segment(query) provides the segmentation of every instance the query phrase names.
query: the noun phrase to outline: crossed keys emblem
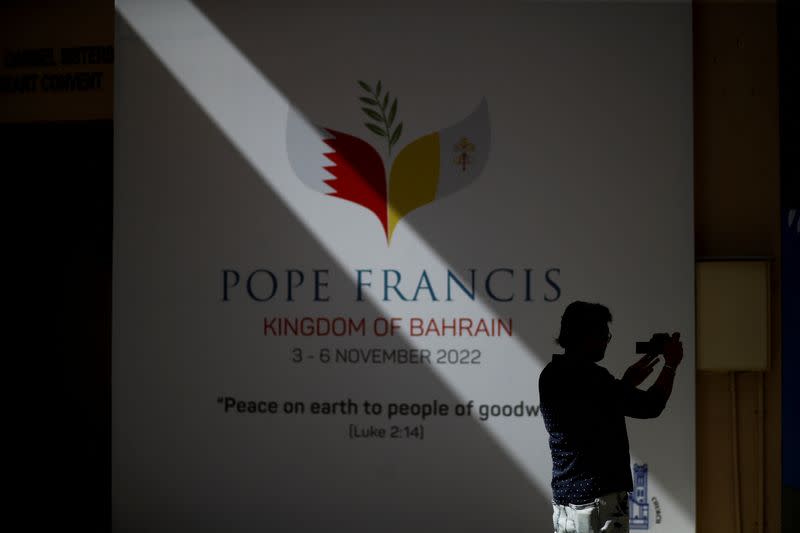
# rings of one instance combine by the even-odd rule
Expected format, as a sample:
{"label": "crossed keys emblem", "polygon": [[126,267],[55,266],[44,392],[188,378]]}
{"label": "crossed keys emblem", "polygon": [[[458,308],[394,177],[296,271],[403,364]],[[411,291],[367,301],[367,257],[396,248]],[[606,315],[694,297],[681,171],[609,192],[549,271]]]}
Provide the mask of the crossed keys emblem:
{"label": "crossed keys emblem", "polygon": [[454,145],[454,150],[458,155],[453,159],[453,163],[460,168],[462,172],[466,171],[468,166],[472,163],[472,157],[471,155],[476,149],[475,145],[469,141],[468,137],[462,137],[456,145]]}

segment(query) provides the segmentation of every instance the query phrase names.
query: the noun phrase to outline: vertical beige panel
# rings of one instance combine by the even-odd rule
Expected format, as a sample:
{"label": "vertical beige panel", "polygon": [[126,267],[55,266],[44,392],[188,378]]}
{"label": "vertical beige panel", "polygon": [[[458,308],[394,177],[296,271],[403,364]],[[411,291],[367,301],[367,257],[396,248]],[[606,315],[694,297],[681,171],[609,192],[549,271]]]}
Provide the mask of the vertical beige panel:
{"label": "vertical beige panel", "polygon": [[741,373],[699,372],[697,378],[698,403],[697,422],[699,430],[697,435],[698,477],[700,488],[698,492],[698,512],[697,532],[716,532],[737,533],[737,511],[742,532],[755,533],[762,531],[763,501],[763,444],[762,415],[759,402],[761,373]]}
{"label": "vertical beige panel", "polygon": [[768,533],[779,533],[782,529],[781,522],[782,469],[781,464],[781,418],[782,414],[781,395],[782,380],[781,375],[780,265],[780,254],[778,250],[778,258],[771,264],[771,336],[770,369],[763,374],[763,407],[761,421],[763,452],[761,467],[764,490],[764,510],[763,515],[764,531]]}
{"label": "vertical beige panel", "polygon": [[694,45],[695,187],[696,248],[698,256],[776,256],[779,245],[779,162],[776,13],[774,3],[696,2],[694,12]]}
{"label": "vertical beige panel", "polygon": [[697,325],[697,370],[726,371],[767,370],[769,362],[769,272],[770,264],[764,261],[713,261],[698,263],[696,271]]}
{"label": "vertical beige panel", "polygon": [[762,389],[760,383],[763,378],[763,373],[749,372],[733,374],[736,381],[738,426],[737,445],[739,456],[739,487],[742,530],[746,532],[758,532],[762,526],[763,488],[763,448],[762,444],[763,434],[762,414],[759,399]]}
{"label": "vertical beige panel", "polygon": [[697,478],[698,482],[697,505],[697,531],[705,533],[735,533],[734,523],[733,456],[731,443],[733,436],[730,413],[731,409],[729,390],[729,380],[727,374],[699,372],[696,379],[697,395],[697,410],[696,414],[697,432]]}
{"label": "vertical beige panel", "polygon": [[[780,393],[779,246],[779,173],[776,9],[774,2],[716,2],[695,0],[693,8],[695,141],[695,224],[697,257],[762,256],[771,257],[770,305],[771,309],[769,367],[766,372],[735,375],[736,409],[731,402],[731,374],[697,372],[698,533],[736,532],[737,521],[732,519],[736,512],[743,532],[780,533]],[[733,412],[738,432],[736,443],[738,460],[732,456]],[[739,479],[739,505],[734,501],[732,484],[737,471]]]}

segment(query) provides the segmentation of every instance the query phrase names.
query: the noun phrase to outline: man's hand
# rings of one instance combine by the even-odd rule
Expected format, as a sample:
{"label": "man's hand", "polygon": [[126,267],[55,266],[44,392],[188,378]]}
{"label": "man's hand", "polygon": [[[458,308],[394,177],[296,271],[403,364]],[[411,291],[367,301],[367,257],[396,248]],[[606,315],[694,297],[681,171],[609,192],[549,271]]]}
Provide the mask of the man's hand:
{"label": "man's hand", "polygon": [[647,354],[640,359],[628,368],[621,379],[635,388],[644,381],[653,371],[653,367],[657,362],[657,356],[653,354]]}
{"label": "man's hand", "polygon": [[683,355],[682,343],[680,341],[680,335],[678,332],[674,332],[671,337],[666,343],[664,349],[664,354],[665,364],[675,368],[682,361]]}

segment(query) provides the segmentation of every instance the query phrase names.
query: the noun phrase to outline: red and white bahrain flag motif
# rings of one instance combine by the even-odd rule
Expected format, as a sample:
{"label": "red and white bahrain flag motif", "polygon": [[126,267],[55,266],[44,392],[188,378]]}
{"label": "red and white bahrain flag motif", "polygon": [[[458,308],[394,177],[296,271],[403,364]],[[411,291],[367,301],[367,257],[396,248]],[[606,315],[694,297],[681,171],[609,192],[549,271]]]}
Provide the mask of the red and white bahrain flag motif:
{"label": "red and white bahrain flag motif", "polygon": [[[402,148],[392,161],[388,182],[383,158],[373,146],[358,137],[334,129],[312,126],[296,109],[290,108],[287,129],[287,148],[292,168],[302,182],[314,190],[358,204],[372,211],[378,217],[389,244],[399,220],[412,211],[464,188],[479,176],[487,163],[490,146],[490,131],[487,102],[483,98],[478,106],[462,121],[414,140]],[[399,138],[399,129],[390,135],[392,124],[388,123],[381,131],[387,139],[389,157],[393,143]],[[381,127],[368,124],[375,134]]]}

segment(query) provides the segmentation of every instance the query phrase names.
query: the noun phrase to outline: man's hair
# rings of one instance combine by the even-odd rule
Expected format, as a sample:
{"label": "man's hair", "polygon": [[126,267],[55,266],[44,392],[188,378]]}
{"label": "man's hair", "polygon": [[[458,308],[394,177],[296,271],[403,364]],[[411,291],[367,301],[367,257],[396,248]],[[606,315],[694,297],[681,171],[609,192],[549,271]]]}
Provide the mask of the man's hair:
{"label": "man's hair", "polygon": [[610,311],[607,307],[597,303],[589,303],[581,301],[574,301],[567,306],[561,319],[560,333],[556,340],[557,344],[566,349],[576,346],[583,338],[596,332],[601,331],[612,321],[612,316]]}

